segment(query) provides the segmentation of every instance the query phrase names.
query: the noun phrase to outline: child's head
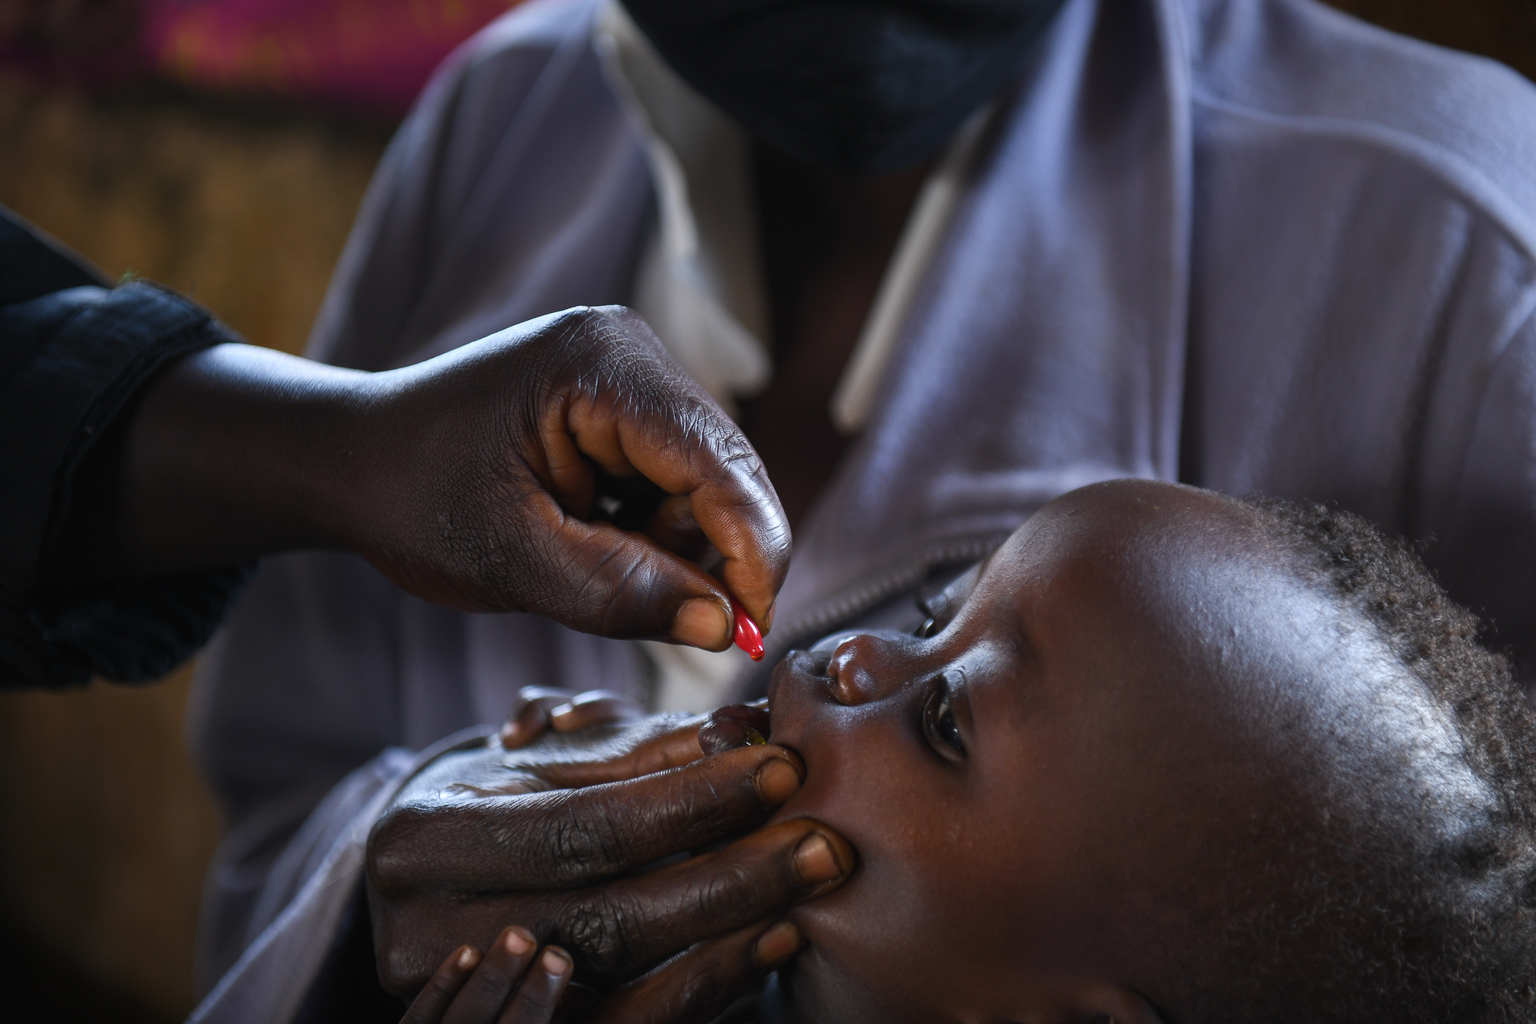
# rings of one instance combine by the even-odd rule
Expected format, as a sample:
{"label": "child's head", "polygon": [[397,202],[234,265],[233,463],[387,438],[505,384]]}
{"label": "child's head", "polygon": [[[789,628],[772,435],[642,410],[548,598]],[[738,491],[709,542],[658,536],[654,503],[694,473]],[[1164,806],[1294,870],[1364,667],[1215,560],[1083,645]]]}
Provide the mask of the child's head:
{"label": "child's head", "polygon": [[1156,1021],[1525,1021],[1536,1011],[1536,729],[1504,662],[1476,646],[1474,618],[1449,602],[1409,552],[1342,513],[1247,503],[1176,485],[1121,480],[1078,490],[1047,505],[996,552],[948,625],[930,639],[870,634],[785,659],[773,677],[772,740],[799,750],[809,769],[804,789],[782,813],[813,816],[842,831],[861,851],[860,871],[843,887],[793,915],[811,943],[785,980],[796,1019],[840,1022]]}

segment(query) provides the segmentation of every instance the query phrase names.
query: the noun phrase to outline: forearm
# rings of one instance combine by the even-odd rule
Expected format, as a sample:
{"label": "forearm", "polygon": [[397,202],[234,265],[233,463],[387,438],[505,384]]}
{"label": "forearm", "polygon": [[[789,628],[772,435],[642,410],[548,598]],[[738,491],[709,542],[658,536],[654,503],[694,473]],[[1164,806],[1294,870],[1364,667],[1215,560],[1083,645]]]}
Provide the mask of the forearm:
{"label": "forearm", "polygon": [[[245,565],[225,565],[212,572],[138,580],[125,578],[117,548],[119,475],[124,430],[139,399],[166,370],[191,353],[234,339],[202,309],[165,290],[142,282],[115,289],[73,286],[69,278],[56,275],[37,287],[55,289],[0,306],[0,428],[4,439],[4,572],[0,574],[0,627],[7,641],[0,653],[0,684],[7,686],[73,686],[97,674],[129,682],[158,678],[206,641],[246,575]],[[24,252],[6,251],[25,268],[72,265],[36,238],[11,233]]]}
{"label": "forearm", "polygon": [[[623,637],[660,637],[718,650],[729,644],[731,591],[765,624],[789,555],[789,531],[766,475],[747,442],[700,388],[674,365],[643,323],[626,310],[577,309],[540,318],[411,367],[376,374],[341,369],[239,344],[221,344],[185,357],[137,388],[134,401],[95,439],[65,494],[67,513],[41,577],[56,594],[233,565],[295,548],[335,548],[359,553],[409,593],[461,611],[536,611],[576,629]],[[645,477],[653,494],[687,498],[687,529],[656,528],[663,540],[589,519],[600,466],[613,477]],[[713,543],[722,556],[720,579],[706,573],[687,553]],[[660,518],[640,501],[641,521]]]}
{"label": "forearm", "polygon": [[367,373],[331,367],[253,346],[224,344],[191,355],[170,368],[148,387],[126,427],[117,472],[118,495],[115,534],[120,570],[131,575],[158,575],[213,567],[299,547],[348,547],[350,526],[346,499],[354,482],[349,471],[376,388]]}

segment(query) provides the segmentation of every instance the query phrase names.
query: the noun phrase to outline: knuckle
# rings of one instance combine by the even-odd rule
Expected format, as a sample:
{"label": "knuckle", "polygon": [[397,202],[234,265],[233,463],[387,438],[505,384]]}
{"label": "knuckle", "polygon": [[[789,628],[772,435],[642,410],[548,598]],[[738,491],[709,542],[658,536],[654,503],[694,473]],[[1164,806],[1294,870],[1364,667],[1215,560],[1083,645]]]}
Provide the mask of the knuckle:
{"label": "knuckle", "polygon": [[630,844],[626,831],[610,818],[601,804],[584,804],[565,798],[563,812],[554,816],[550,822],[549,845],[554,852],[561,876],[558,881],[564,885],[587,880],[595,874],[607,873],[625,863]]}
{"label": "knuckle", "polygon": [[401,890],[410,876],[408,865],[413,859],[415,829],[411,820],[420,816],[404,808],[392,808],[371,828],[366,847],[366,871],[369,884],[382,893],[392,893]]}
{"label": "knuckle", "polygon": [[782,897],[778,886],[764,885],[764,880],[751,871],[748,865],[736,859],[723,864],[707,878],[697,891],[698,910],[704,919],[720,922],[727,926],[761,916],[765,907],[779,901]]}
{"label": "knuckle", "polygon": [[435,975],[435,964],[426,957],[420,938],[429,931],[430,908],[415,900],[392,901],[382,900],[371,894],[368,901],[372,935],[372,943],[379,979],[384,988],[394,994],[406,996],[419,990]]}
{"label": "knuckle", "polygon": [[433,973],[430,967],[423,967],[424,960],[417,951],[398,939],[399,929],[389,929],[375,936],[375,952],[378,975],[381,986],[387,991],[395,995],[404,996],[417,992],[430,980]]}
{"label": "knuckle", "polygon": [[564,311],[559,317],[550,336],[556,341],[555,348],[570,354],[612,350],[621,346],[627,335],[624,326],[624,310],[619,307],[576,306]]}
{"label": "knuckle", "polygon": [[600,975],[619,974],[635,962],[639,933],[635,926],[634,908],[626,901],[601,892],[572,903],[564,915],[563,944],[581,958],[586,968]]}
{"label": "knuckle", "polygon": [[726,760],[700,761],[673,775],[671,790],[654,810],[659,824],[671,816],[687,824],[688,839],[694,842],[717,839],[737,830],[755,817],[762,818],[751,774],[742,775],[740,768]]}

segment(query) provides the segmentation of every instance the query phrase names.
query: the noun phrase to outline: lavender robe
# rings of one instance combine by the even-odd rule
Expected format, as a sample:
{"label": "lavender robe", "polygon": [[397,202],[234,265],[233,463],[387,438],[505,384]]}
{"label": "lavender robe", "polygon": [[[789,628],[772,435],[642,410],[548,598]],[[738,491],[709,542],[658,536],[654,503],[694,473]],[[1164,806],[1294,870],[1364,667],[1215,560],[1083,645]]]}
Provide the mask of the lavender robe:
{"label": "lavender robe", "polygon": [[[1405,535],[1429,540],[1428,557],[1454,595],[1492,617],[1529,668],[1536,568],[1536,88],[1501,66],[1394,37],[1302,0],[1071,0],[1021,85],[1007,95],[946,240],[918,294],[872,419],[804,528],[781,599],[772,653],[899,597],[935,566],[983,554],[1047,499],[1086,482],[1124,476],[1183,480],[1226,491],[1335,501]],[[200,1020],[291,1020],[357,892],[367,827],[434,739],[500,717],[520,684],[645,687],[645,664],[631,646],[577,635],[527,616],[467,617],[400,595],[364,563],[341,555],[299,555],[266,565],[201,672],[191,738],[230,815],[231,833],[210,880],[204,952],[214,970],[242,957],[197,1013]],[[400,132],[373,184],[315,332],[312,354],[353,367],[399,366],[562,306],[625,300],[654,204],[641,146],[602,77],[589,40],[589,2],[533,2],[487,29],[447,64]]]}

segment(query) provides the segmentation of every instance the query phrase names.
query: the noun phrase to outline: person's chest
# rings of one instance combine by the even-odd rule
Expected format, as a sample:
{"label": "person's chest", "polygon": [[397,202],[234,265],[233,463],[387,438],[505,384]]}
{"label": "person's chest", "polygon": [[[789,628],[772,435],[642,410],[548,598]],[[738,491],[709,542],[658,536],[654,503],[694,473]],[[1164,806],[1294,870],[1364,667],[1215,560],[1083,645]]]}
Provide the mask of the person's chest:
{"label": "person's chest", "polygon": [[867,322],[913,204],[930,168],[925,166],[880,179],[834,180],[761,151],[754,166],[758,220],[769,305],[774,376],[764,391],[742,403],[737,419],[765,463],[792,525],[796,527],[837,470],[851,439],[833,423],[829,408]]}

